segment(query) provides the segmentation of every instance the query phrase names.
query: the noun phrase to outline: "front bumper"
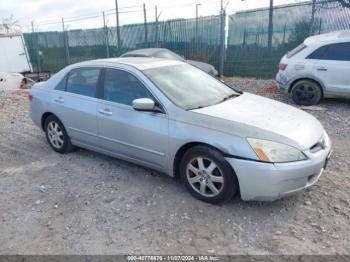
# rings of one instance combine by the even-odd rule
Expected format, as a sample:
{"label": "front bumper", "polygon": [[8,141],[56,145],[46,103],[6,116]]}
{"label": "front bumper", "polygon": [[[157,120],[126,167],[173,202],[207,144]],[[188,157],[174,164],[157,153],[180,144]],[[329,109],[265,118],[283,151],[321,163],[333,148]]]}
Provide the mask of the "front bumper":
{"label": "front bumper", "polygon": [[239,182],[240,187],[241,199],[247,201],[251,200],[268,201],[273,201],[289,195],[291,195],[303,190],[315,184],[319,179],[323,172],[331,153],[331,145],[329,140],[329,146],[313,155],[309,155],[309,159],[302,161],[283,163],[268,163],[245,160],[233,158],[227,158],[227,160],[235,171]]}

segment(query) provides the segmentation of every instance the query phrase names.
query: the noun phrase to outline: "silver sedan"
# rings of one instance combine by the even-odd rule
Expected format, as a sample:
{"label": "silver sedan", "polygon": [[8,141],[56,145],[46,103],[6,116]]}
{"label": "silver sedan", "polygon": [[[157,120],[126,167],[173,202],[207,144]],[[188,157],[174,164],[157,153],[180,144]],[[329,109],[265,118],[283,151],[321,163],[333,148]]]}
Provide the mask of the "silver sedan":
{"label": "silver sedan", "polygon": [[229,200],[238,192],[243,200],[262,200],[271,201],[302,190],[316,183],[326,166],[331,152],[331,141],[319,121],[309,114],[288,105],[255,95],[235,90],[191,65],[178,61],[150,58],[119,58],[84,62],[68,66],[56,74],[48,81],[34,85],[29,96],[31,113],[34,123],[45,131],[48,143],[57,153],[67,153],[77,146],[119,158],[157,170],[170,176],[180,176],[190,193],[198,199],[212,203],[218,203]]}

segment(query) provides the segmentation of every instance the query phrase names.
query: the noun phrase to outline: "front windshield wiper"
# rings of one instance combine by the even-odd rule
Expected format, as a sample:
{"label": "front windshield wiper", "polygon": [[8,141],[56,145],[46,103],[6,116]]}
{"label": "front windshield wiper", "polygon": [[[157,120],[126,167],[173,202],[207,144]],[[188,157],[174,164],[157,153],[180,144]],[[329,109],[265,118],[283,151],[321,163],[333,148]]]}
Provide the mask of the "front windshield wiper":
{"label": "front windshield wiper", "polygon": [[223,99],[216,103],[217,104],[221,103],[228,100],[234,98],[232,97],[236,97],[240,95],[238,94],[232,94],[228,96],[223,98]]}
{"label": "front windshield wiper", "polygon": [[232,97],[236,97],[240,95],[241,94],[232,94],[224,98],[218,102],[213,104],[203,106],[201,105],[202,106],[198,106],[191,108],[185,110],[189,111],[192,110],[199,109],[210,106],[221,103],[228,100],[234,98]]}

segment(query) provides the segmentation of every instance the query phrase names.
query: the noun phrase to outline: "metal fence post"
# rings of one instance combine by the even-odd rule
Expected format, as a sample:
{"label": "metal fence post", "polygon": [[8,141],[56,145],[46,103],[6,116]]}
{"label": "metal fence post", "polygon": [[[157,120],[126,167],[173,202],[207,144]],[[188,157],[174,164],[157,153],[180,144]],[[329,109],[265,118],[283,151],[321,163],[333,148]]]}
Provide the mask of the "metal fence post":
{"label": "metal fence post", "polygon": [[220,43],[219,62],[219,75],[220,77],[223,76],[224,70],[225,49],[225,24],[226,14],[224,9],[222,8],[221,12],[220,27]]}
{"label": "metal fence post", "polygon": [[121,47],[120,31],[119,20],[119,13],[118,4],[118,0],[115,0],[116,10],[116,22],[117,36],[117,40],[118,48],[120,51]]}
{"label": "metal fence post", "polygon": [[270,51],[272,50],[272,46],[273,30],[273,4],[274,6],[273,2],[275,1],[271,0],[270,1],[269,16],[268,33],[268,50]]}
{"label": "metal fence post", "polygon": [[[147,24],[147,20],[146,9],[146,5],[144,2],[143,4],[144,20],[144,27],[145,39],[145,43],[148,43],[148,39]],[[148,44],[147,45],[148,47]]]}
{"label": "metal fence post", "polygon": [[103,10],[103,20],[105,36],[105,40],[106,52],[106,56],[108,59],[110,55],[109,54],[109,43],[108,30],[105,19],[105,14]]}
{"label": "metal fence post", "polygon": [[70,60],[69,47],[68,36],[66,31],[65,29],[64,20],[62,17],[62,21],[63,39],[65,54],[65,63],[66,65],[70,64]]}
{"label": "metal fence post", "polygon": [[32,33],[32,46],[34,50],[34,52],[36,56],[36,71],[38,72],[40,71],[39,64],[39,54],[38,45],[37,34],[35,33],[34,26],[34,21],[31,21]]}

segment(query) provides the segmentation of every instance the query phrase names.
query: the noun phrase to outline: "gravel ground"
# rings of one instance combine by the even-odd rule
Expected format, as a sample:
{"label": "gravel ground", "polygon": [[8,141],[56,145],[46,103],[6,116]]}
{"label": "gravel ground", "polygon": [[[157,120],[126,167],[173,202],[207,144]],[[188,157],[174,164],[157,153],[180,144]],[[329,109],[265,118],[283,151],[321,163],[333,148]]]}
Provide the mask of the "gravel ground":
{"label": "gravel ground", "polygon": [[[345,100],[325,100],[318,107],[306,110],[317,117],[325,127],[333,142],[335,151],[327,170],[315,186],[292,197],[270,203],[260,202],[243,202],[238,198],[227,204],[216,206],[200,202],[189,195],[179,181],[147,169],[116,159],[81,149],[67,155],[59,155],[53,152],[45,141],[44,133],[33,125],[28,115],[28,104],[25,91],[9,92],[0,92],[0,254],[180,254],[349,254],[350,246],[350,160],[350,102]],[[290,103],[286,96],[275,92],[275,81],[234,78],[227,78],[226,82],[240,89]],[[45,184],[47,190],[44,194],[38,191],[39,184]]]}

